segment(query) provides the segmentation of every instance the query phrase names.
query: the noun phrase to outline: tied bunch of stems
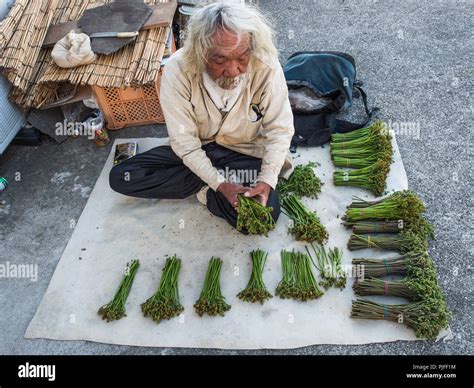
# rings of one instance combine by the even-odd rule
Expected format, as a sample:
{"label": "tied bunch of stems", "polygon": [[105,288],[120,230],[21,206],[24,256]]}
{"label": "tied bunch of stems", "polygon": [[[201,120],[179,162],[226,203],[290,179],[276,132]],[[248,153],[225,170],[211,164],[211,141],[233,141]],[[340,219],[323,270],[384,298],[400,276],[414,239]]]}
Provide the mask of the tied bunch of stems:
{"label": "tied bunch of stems", "polygon": [[253,251],[250,253],[252,262],[252,272],[248,283],[245,289],[236,296],[242,300],[248,302],[256,303],[258,302],[262,304],[268,299],[272,298],[271,292],[268,292],[263,279],[263,271],[266,261],[268,255],[269,254],[259,249]]}
{"label": "tied bunch of stems", "polygon": [[244,230],[251,234],[255,234],[268,236],[268,232],[275,228],[275,221],[270,213],[273,211],[273,207],[266,207],[256,200],[252,198],[246,197],[242,194],[238,194],[238,208],[237,225],[236,227],[238,231]]}
{"label": "tied bunch of stems", "polygon": [[284,196],[291,194],[301,197],[306,197],[317,198],[321,190],[322,182],[316,175],[313,168],[316,167],[316,163],[310,162],[305,165],[297,165],[288,180],[283,179],[278,183],[277,188],[280,194]]}
{"label": "tied bunch of stems", "polygon": [[369,248],[379,248],[389,250],[396,250],[401,253],[414,252],[424,252],[428,246],[428,240],[434,238],[434,227],[422,216],[426,209],[424,204],[416,194],[408,189],[394,193],[382,199],[375,201],[366,201],[356,198],[348,207],[346,213],[343,217],[346,227],[352,227],[353,231],[348,245],[350,250]]}
{"label": "tied bunch of stems", "polygon": [[141,305],[141,309],[145,317],[151,317],[154,322],[159,323],[164,319],[168,320],[180,314],[184,309],[180,302],[178,288],[178,277],[181,266],[181,260],[174,255],[173,257],[167,259],[165,264],[157,291],[145,302]]}
{"label": "tied bunch of stems", "polygon": [[403,297],[412,301],[417,301],[426,298],[442,298],[442,293],[438,284],[436,268],[433,262],[426,252],[422,254],[409,255],[404,259],[405,269],[404,273],[405,278],[398,280],[385,281],[375,277],[359,279],[354,283],[353,288],[356,294],[361,296],[370,295],[381,295]]}
{"label": "tied bunch of stems", "polygon": [[426,271],[431,272],[436,270],[433,262],[426,252],[418,253],[409,252],[403,256],[391,258],[376,259],[362,258],[356,258],[352,260],[352,264],[361,268],[361,278],[381,277],[392,276],[405,276],[416,271]]}
{"label": "tied bunch of stems", "polygon": [[352,306],[351,317],[359,319],[387,320],[406,324],[414,330],[418,338],[436,339],[439,333],[448,326],[451,315],[445,300],[442,296],[435,298],[428,297],[419,301],[406,304],[394,305],[389,305],[377,303],[363,299],[359,299],[352,302]]}
{"label": "tied bunch of stems", "polygon": [[[358,279],[354,284],[353,288],[355,293],[360,296],[373,295],[380,295],[402,297],[411,301],[412,303],[401,305],[384,305],[361,299],[353,302],[351,316],[355,318],[372,319],[384,319],[404,323],[414,329],[417,336],[431,339],[435,339],[441,330],[447,327],[451,315],[437,280],[436,267],[427,252],[421,253],[409,253],[402,257],[378,260],[370,259],[354,259],[353,264],[363,266],[363,275],[373,277]],[[386,281],[379,278],[391,275],[406,276],[402,279]]]}
{"label": "tied bunch of stems", "polygon": [[434,239],[434,229],[431,223],[424,218],[420,218],[405,222],[404,220],[390,220],[382,221],[378,220],[368,221],[359,221],[352,223],[345,223],[346,226],[352,225],[352,229],[354,233],[359,234],[382,233],[398,233],[404,230],[412,232],[426,239]]}
{"label": "tied bunch of stems", "polygon": [[124,275],[112,301],[107,304],[103,306],[98,310],[98,314],[105,320],[108,322],[121,319],[122,317],[126,316],[125,304],[127,299],[134,279],[139,266],[139,260],[133,260],[127,264]]}
{"label": "tied bunch of stems", "polygon": [[339,170],[334,172],[334,179],[333,179],[335,186],[355,186],[364,188],[370,190],[375,196],[379,196],[384,193],[386,186],[386,179],[390,169],[390,162],[383,160],[379,160],[367,167],[362,168],[350,171],[344,170]]}
{"label": "tied bunch of stems", "polygon": [[326,229],[321,223],[316,213],[307,209],[295,195],[289,195],[282,198],[281,203],[283,209],[283,213],[289,217],[292,221],[292,224],[288,231],[295,236],[296,240],[310,242],[317,242],[321,244],[329,237]]}
{"label": "tied bunch of stems", "polygon": [[327,289],[331,287],[340,288],[341,290],[345,288],[346,284],[346,274],[342,265],[342,250],[336,247],[333,249],[329,248],[328,252],[323,246],[317,248],[312,244],[311,246],[316,257],[316,263],[313,259],[309,251],[308,247],[305,247],[308,254],[316,268],[318,269],[321,275],[322,279],[320,283],[323,287]]}
{"label": "tied bunch of stems", "polygon": [[312,271],[310,258],[305,254],[299,252],[282,250],[281,252],[282,274],[282,279],[276,289],[275,294],[279,296],[283,299],[294,299],[302,301],[317,299],[323,295],[323,293],[320,289]]}
{"label": "tied bunch of stems", "polygon": [[345,215],[343,218],[348,226],[352,226],[353,223],[363,220],[400,220],[409,221],[419,219],[426,210],[426,207],[417,194],[409,190],[402,190],[394,193],[382,199],[375,201],[367,201],[357,198],[349,205]]}
{"label": "tied bunch of stems", "polygon": [[222,294],[220,284],[220,276],[222,265],[222,261],[220,258],[212,257],[209,262],[209,263],[204,283],[199,299],[194,305],[196,311],[201,318],[205,314],[212,316],[219,315],[223,317],[226,311],[230,310],[231,306],[225,302],[225,299]]}
{"label": "tied bunch of stems", "polygon": [[356,281],[353,286],[354,293],[359,296],[378,295],[401,297],[405,298],[411,301],[418,301],[428,297],[436,298],[441,293],[437,281],[436,276],[432,277],[430,273],[420,273],[421,276],[417,277],[409,277],[399,280],[394,280],[388,281],[377,278],[369,278]]}
{"label": "tied bunch of stems", "polygon": [[392,161],[393,149],[391,136],[385,125],[382,121],[378,121],[368,127],[342,134],[335,134],[331,135],[331,157],[336,167],[352,168],[356,170],[349,171],[345,170],[339,170],[334,173],[334,184],[337,186],[354,186],[366,188],[371,191],[377,196],[382,195],[386,186],[386,179],[390,170],[390,165]]}
{"label": "tied bunch of stems", "polygon": [[410,252],[425,252],[428,248],[428,244],[427,240],[412,232],[407,231],[407,232],[404,231],[398,234],[386,235],[360,235],[352,233],[348,243],[348,249],[352,251],[369,248],[377,248],[385,250],[397,251],[402,254]]}

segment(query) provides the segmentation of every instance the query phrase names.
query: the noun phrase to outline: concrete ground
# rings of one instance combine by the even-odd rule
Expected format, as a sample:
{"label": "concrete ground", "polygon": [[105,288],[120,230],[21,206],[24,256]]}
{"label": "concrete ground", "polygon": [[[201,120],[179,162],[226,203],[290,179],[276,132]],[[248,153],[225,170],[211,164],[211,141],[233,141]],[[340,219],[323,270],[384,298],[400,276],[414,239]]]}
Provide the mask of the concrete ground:
{"label": "concrete ground", "polygon": [[[63,250],[72,234],[71,221],[78,219],[105,161],[110,148],[98,149],[86,138],[72,138],[60,145],[49,142],[39,147],[10,146],[0,160],[0,175],[8,178],[12,184],[0,197],[5,203],[0,209],[0,263],[39,263],[39,277],[37,283],[26,279],[0,279],[0,354],[306,354],[471,354],[473,349],[472,314],[472,204],[470,185],[472,107],[469,94],[472,89],[472,38],[467,15],[473,11],[472,1],[441,0],[392,2],[371,0],[359,1],[304,1],[260,0],[261,7],[275,19],[282,64],[290,53],[301,50],[337,50],[351,53],[358,61],[358,75],[364,82],[371,104],[381,107],[380,117],[391,121],[394,129],[399,124],[414,123],[415,133],[399,133],[398,140],[411,187],[424,199],[428,207],[427,216],[436,226],[437,238],[431,245],[431,254],[438,267],[440,282],[453,313],[452,328],[454,339],[449,342],[402,342],[356,346],[315,346],[285,351],[233,351],[115,346],[82,341],[25,340],[23,335],[45,292]],[[163,136],[167,132],[163,126],[149,126],[144,128],[130,128],[114,133],[110,137]]]}

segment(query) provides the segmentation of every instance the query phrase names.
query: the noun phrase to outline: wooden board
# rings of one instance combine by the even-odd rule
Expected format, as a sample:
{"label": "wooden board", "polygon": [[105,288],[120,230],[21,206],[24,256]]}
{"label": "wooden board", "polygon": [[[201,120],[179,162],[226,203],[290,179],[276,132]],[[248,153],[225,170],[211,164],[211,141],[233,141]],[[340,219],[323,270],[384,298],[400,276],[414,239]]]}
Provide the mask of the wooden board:
{"label": "wooden board", "polygon": [[[175,1],[163,3],[151,6],[153,12],[139,31],[162,27],[166,27],[171,25],[177,6],[177,2]],[[63,38],[66,34],[73,30],[77,32],[82,32],[78,25],[78,21],[70,21],[72,22],[63,23],[51,26],[48,30],[47,34],[43,42],[42,47],[50,47],[54,46],[56,42]]]}

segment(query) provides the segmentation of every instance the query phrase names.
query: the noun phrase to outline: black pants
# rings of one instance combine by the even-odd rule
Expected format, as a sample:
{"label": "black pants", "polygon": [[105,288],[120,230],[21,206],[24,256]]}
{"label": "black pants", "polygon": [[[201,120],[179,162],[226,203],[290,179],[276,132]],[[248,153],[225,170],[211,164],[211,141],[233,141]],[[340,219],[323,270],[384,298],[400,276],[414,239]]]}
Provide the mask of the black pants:
{"label": "black pants", "polygon": [[[110,187],[115,191],[124,195],[142,198],[171,199],[183,199],[198,192],[206,184],[202,180],[183,164],[182,160],[174,153],[170,146],[159,146],[131,158],[112,168],[109,177]],[[213,142],[202,147],[211,161],[214,167],[228,171],[248,171],[240,175],[245,179],[240,183],[247,187],[252,183],[250,179],[244,178],[256,178],[255,174],[261,171],[261,159],[239,153],[228,149]],[[227,220],[230,225],[236,228],[237,220],[237,215],[236,211],[223,195],[209,188],[207,192],[207,207],[212,214]],[[273,208],[272,216],[276,222],[280,214],[279,198],[277,191],[271,190],[268,201],[267,206]],[[248,233],[243,229],[244,234]]]}

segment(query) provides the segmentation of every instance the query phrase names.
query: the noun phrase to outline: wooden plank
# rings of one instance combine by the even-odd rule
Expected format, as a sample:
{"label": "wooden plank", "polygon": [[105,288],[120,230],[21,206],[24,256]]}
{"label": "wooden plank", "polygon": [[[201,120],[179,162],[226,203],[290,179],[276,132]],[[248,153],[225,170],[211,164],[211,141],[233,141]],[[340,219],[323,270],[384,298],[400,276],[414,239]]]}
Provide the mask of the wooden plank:
{"label": "wooden plank", "polygon": [[[166,27],[171,25],[177,6],[177,2],[175,1],[165,3],[161,3],[150,7],[152,8],[153,12],[140,30],[140,31],[145,30],[162,27]],[[78,25],[78,21],[70,21],[72,22],[63,23],[51,26],[48,31],[42,45],[45,48],[54,46],[56,42],[63,38],[71,30],[75,30],[77,33],[82,32]]]}
{"label": "wooden plank", "polygon": [[166,3],[162,3],[158,5],[153,6],[153,12],[144,25],[141,30],[145,30],[150,29],[157,28],[170,25],[172,21],[177,8],[177,2],[175,1]]}

